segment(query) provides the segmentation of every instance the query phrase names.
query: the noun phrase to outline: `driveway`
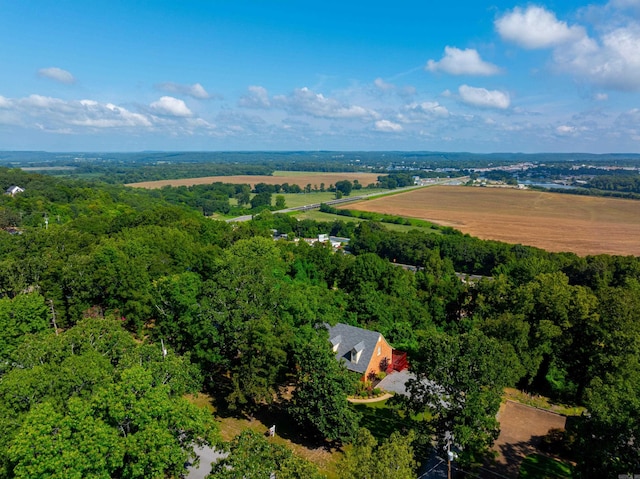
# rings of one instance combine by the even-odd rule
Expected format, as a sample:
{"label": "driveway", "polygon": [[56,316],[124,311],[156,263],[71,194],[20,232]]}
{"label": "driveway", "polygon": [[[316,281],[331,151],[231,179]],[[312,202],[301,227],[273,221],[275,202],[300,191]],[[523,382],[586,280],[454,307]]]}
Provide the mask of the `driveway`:
{"label": "driveway", "polygon": [[398,372],[395,371],[389,374],[383,379],[378,383],[377,387],[385,391],[392,392],[398,394],[407,395],[406,391],[405,384],[409,379],[413,379],[416,377],[406,369],[402,371]]}
{"label": "driveway", "polygon": [[194,449],[196,453],[200,458],[200,464],[196,467],[188,465],[187,469],[188,471],[185,477],[187,479],[204,479],[208,476],[212,469],[211,464],[221,458],[227,455],[224,453],[220,453],[209,447],[205,446],[203,447],[195,447]]}

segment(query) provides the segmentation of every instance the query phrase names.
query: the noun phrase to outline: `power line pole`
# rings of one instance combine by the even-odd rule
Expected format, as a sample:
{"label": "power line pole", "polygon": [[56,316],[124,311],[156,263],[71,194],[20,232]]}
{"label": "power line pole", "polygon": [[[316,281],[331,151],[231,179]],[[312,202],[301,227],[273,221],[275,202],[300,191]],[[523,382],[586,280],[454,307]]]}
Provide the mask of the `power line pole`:
{"label": "power line pole", "polygon": [[447,474],[448,479],[451,479],[451,471],[452,467],[451,464],[453,460],[457,458],[456,452],[451,451],[451,446],[454,439],[453,435],[450,431],[446,431],[444,437],[446,444],[444,448],[447,453],[447,462],[448,476]]}

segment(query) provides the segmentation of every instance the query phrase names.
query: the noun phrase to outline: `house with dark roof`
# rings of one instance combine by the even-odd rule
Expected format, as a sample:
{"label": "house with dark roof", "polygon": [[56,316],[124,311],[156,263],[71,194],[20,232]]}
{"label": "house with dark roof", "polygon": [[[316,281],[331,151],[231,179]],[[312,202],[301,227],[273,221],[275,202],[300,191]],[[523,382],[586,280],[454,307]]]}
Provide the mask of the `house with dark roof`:
{"label": "house with dark roof", "polygon": [[[389,372],[406,368],[406,353],[394,351],[381,333],[340,323],[333,326],[326,325],[333,351],[339,361],[343,362],[348,370],[360,373],[364,379],[382,372]],[[404,357],[404,363],[398,361],[399,357]]]}

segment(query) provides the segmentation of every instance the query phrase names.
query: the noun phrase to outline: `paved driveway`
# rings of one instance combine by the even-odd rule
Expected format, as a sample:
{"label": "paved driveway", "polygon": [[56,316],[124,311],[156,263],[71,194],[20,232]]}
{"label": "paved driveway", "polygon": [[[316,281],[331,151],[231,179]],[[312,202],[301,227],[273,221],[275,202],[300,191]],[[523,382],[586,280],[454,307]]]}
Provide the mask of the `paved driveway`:
{"label": "paved driveway", "polygon": [[405,384],[409,379],[415,378],[415,376],[407,370],[402,371],[398,372],[395,371],[389,374],[383,379],[378,383],[377,387],[385,391],[392,392],[398,394],[407,395],[406,391]]}
{"label": "paved driveway", "polygon": [[197,468],[188,464],[186,479],[205,479],[212,470],[211,464],[227,454],[223,453],[220,453],[209,447],[205,446],[203,447],[195,447],[194,449],[196,453],[200,458],[200,462]]}

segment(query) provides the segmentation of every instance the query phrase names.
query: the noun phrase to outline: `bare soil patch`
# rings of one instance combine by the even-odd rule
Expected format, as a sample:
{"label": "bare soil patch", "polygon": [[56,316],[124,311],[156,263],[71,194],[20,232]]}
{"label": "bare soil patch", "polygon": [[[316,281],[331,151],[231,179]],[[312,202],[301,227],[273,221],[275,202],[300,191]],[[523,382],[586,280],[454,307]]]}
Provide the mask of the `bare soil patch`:
{"label": "bare soil patch", "polygon": [[249,184],[253,187],[256,183],[277,184],[289,183],[290,185],[295,184],[304,187],[308,184],[319,187],[322,182],[326,188],[338,181],[345,180],[352,181],[356,179],[364,186],[377,182],[378,174],[372,173],[351,173],[295,172],[275,172],[273,176],[253,175],[218,176],[152,181],[127,184],[127,186],[150,189],[161,188],[165,186],[189,186],[219,182],[237,184]]}
{"label": "bare soil patch", "polygon": [[480,188],[445,186],[435,186],[377,199],[349,204],[345,208],[391,214],[424,219],[440,225],[449,226],[479,238],[533,246],[556,252],[573,252],[579,255],[607,254],[640,256],[640,201],[611,198],[604,198],[501,188]]}
{"label": "bare soil patch", "polygon": [[542,439],[553,428],[565,429],[566,417],[550,412],[538,409],[507,400],[501,406],[497,416],[500,423],[501,433],[492,448],[499,454],[490,468],[508,477],[518,478],[521,461],[529,455],[535,453],[540,453],[539,446]]}

